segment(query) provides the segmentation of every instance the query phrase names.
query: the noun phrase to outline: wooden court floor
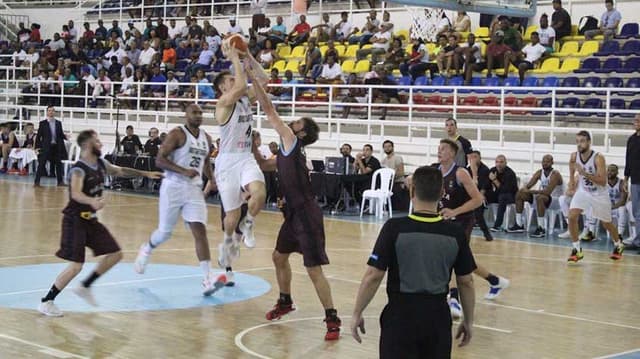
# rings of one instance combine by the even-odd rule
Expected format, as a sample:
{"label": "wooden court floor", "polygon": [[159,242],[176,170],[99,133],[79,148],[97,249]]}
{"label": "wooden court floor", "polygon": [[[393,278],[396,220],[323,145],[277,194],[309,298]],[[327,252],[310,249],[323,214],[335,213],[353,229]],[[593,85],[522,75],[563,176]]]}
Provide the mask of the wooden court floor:
{"label": "wooden court floor", "polygon": [[[263,316],[274,303],[278,293],[270,256],[281,220],[279,213],[263,212],[257,219],[257,249],[244,249],[235,267],[239,271],[263,278],[271,284],[271,290],[265,295],[237,303],[188,309],[156,311],[80,313],[67,311],[63,318],[44,318],[35,309],[43,293],[33,293],[33,310],[0,308],[0,358],[80,357],[103,358],[376,358],[379,330],[378,317],[387,299],[382,287],[367,310],[367,333],[362,344],[357,344],[349,335],[349,321],[360,279],[380,225],[329,219],[325,220],[328,252],[332,264],[324,268],[330,279],[335,303],[344,325],[341,341],[324,343],[323,311],[298,256],[293,256],[293,297],[299,310],[285,320],[269,324]],[[640,256],[628,255],[621,262],[612,263],[605,252],[589,251],[580,265],[569,268],[565,261],[569,247],[503,240],[488,243],[475,238],[472,245],[477,260],[493,272],[511,278],[512,286],[493,303],[483,300],[488,284],[476,277],[475,283],[477,292],[476,326],[472,343],[463,349],[454,348],[453,357],[460,358],[590,358],[640,350]],[[68,195],[65,188],[47,187],[35,190],[29,184],[0,180],[0,268],[33,264],[61,262],[53,254],[58,247],[61,211]],[[107,205],[100,216],[118,240],[125,253],[124,262],[132,262],[140,243],[147,239],[157,223],[157,198],[110,193],[106,193]],[[161,263],[197,266],[192,239],[183,226],[178,225],[171,240],[154,253],[150,266]],[[218,207],[209,206],[209,239],[214,249],[221,238]],[[46,274],[52,282],[57,273]],[[60,295],[74,295],[68,291]]]}

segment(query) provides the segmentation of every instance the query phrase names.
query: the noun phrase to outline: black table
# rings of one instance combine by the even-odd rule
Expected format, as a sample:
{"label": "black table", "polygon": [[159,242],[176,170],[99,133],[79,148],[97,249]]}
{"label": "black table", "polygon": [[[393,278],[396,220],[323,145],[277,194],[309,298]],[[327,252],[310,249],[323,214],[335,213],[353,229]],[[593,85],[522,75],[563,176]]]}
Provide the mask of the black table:
{"label": "black table", "polygon": [[[144,155],[134,155],[122,154],[114,155],[110,154],[105,156],[105,159],[117,166],[135,169],[145,171],[163,171],[155,165],[155,157]],[[154,192],[159,186],[160,180],[151,180],[141,177],[131,178],[113,177],[111,183],[111,189],[124,189],[129,188],[133,190],[140,190],[144,192]]]}

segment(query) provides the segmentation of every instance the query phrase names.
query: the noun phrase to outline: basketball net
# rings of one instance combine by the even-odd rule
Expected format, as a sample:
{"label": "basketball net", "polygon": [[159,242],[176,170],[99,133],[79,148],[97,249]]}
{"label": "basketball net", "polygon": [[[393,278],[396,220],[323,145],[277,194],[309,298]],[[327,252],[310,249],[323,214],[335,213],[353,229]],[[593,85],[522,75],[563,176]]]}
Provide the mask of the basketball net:
{"label": "basketball net", "polygon": [[435,42],[437,39],[437,31],[438,25],[442,17],[444,10],[442,9],[428,8],[418,8],[405,6],[405,8],[411,17],[411,24],[410,36],[412,39],[421,38],[426,42]]}

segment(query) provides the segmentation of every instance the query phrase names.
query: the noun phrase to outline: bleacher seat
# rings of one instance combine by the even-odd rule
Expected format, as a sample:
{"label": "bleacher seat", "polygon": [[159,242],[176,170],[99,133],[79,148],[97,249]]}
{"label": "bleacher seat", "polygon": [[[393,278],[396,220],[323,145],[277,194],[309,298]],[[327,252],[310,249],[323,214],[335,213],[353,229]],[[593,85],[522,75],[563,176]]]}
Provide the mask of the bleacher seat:
{"label": "bleacher seat", "polygon": [[616,70],[616,72],[621,73],[631,73],[640,71],[640,57],[633,57],[627,59],[623,67]]}
{"label": "bleacher seat", "polygon": [[540,68],[531,70],[530,72],[536,74],[544,74],[556,72],[559,70],[560,66],[560,62],[559,58],[547,58],[542,64]]}
{"label": "bleacher seat", "polygon": [[363,74],[370,71],[371,63],[369,60],[364,59],[357,62],[355,68],[354,67],[354,72],[358,74]]}
{"label": "bleacher seat", "polygon": [[577,58],[565,58],[563,61],[561,66],[559,70],[556,71],[559,73],[570,73],[574,71],[580,67],[580,60]]}
{"label": "bleacher seat", "polygon": [[[640,110],[640,99],[634,99],[629,103],[628,110],[636,110],[636,111]],[[631,113],[633,114],[621,114],[622,117],[635,117],[635,114]]]}
{"label": "bleacher seat", "polygon": [[[499,99],[495,96],[490,96],[482,99],[481,104],[481,106],[492,107],[499,107]],[[495,113],[499,113],[499,109],[492,109],[488,110],[484,110],[483,112]]]}
{"label": "bleacher seat", "polygon": [[348,74],[353,73],[356,65],[354,60],[345,60],[342,64],[341,66],[343,73]]}
{"label": "bleacher seat", "polygon": [[534,32],[538,31],[538,26],[536,25],[529,25],[526,30],[524,35],[523,38],[525,41],[529,42],[531,38],[531,34]]}
{"label": "bleacher seat", "polygon": [[357,56],[357,52],[359,49],[359,45],[355,44],[353,45],[348,45],[344,54],[344,58],[346,59],[350,59],[358,57]]}
{"label": "bleacher seat", "polygon": [[[575,88],[580,87],[579,80],[577,77],[571,76],[563,79],[561,85],[562,88]],[[569,90],[571,91],[557,91],[557,94],[566,94],[572,92],[574,92],[574,90]]]}
{"label": "bleacher seat", "polygon": [[397,81],[400,86],[411,86],[412,79],[411,76],[402,76]]}
{"label": "bleacher seat", "polygon": [[572,56],[578,53],[579,47],[579,43],[576,41],[567,41],[565,42],[564,42],[560,50],[560,51],[552,53],[552,56],[557,57],[563,57]]}
{"label": "bleacher seat", "polygon": [[291,47],[287,45],[279,46],[282,44],[278,44],[276,51],[277,55],[281,58],[288,58],[291,54]]}
{"label": "bleacher seat", "polygon": [[[583,110],[584,109],[602,109],[603,105],[602,104],[603,101],[599,98],[587,98],[582,105]],[[576,112],[575,115],[577,116],[586,117],[595,115],[598,113],[592,112]]]}
{"label": "bleacher seat", "polygon": [[474,32],[474,34],[477,40],[480,40],[485,38],[489,38],[489,28],[487,27],[478,27]]}
{"label": "bleacher seat", "polygon": [[640,41],[638,40],[630,40],[625,43],[620,50],[616,51],[615,55],[621,56],[640,55]]}
{"label": "bleacher seat", "polygon": [[[559,79],[555,76],[546,76],[545,78],[544,76],[541,86],[544,87],[558,87],[559,83]],[[543,90],[539,91],[535,90],[537,91],[533,91],[533,94],[548,94],[552,91],[547,90]]]}
{"label": "bleacher seat", "polygon": [[[534,87],[538,86],[538,78],[533,76],[529,77],[526,77],[520,86],[525,87]],[[526,94],[532,90],[516,90],[518,91],[513,91],[514,94]]]}
{"label": "bleacher seat", "polygon": [[505,78],[503,84],[504,87],[516,87],[520,85],[520,81],[518,77],[507,77],[509,78]]}
{"label": "bleacher seat", "polygon": [[429,83],[429,78],[426,76],[420,76],[415,79],[414,84],[416,86],[427,86]]}
{"label": "bleacher seat", "polygon": [[614,72],[618,69],[623,67],[622,64],[622,60],[619,58],[615,57],[613,58],[609,58],[605,60],[600,69],[595,69],[596,74],[597,73],[609,73]]}
{"label": "bleacher seat", "polygon": [[630,88],[640,88],[640,78],[631,78],[627,80],[625,87]]}
{"label": "bleacher seat", "polygon": [[[288,61],[286,67],[285,66],[285,71],[289,70],[295,73],[298,72],[300,64],[301,63],[297,60],[293,60],[293,59]],[[344,72],[344,67],[343,70]]]}
{"label": "bleacher seat", "polygon": [[[615,98],[610,100],[610,104],[609,106],[610,110],[622,110],[626,109],[626,104],[624,99]],[[620,114],[619,113],[611,112],[611,116],[620,116]]]}
{"label": "bleacher seat", "polygon": [[404,39],[401,41],[405,42],[410,40],[410,37],[409,30],[405,29],[402,29],[395,32],[394,37]]}
{"label": "bleacher seat", "polygon": [[600,60],[596,58],[586,58],[582,63],[582,64],[579,69],[574,70],[575,73],[584,73],[595,72],[595,70],[600,68]]}
{"label": "bleacher seat", "polygon": [[287,56],[284,56],[284,58],[297,60],[301,60],[305,58],[306,51],[306,47],[299,45],[292,49],[291,53]]}
{"label": "bleacher seat", "polygon": [[[504,99],[504,107],[508,108],[513,107],[517,107],[518,105],[518,98],[514,96],[506,96]],[[504,111],[507,113],[513,114],[515,110],[509,109]]]}
{"label": "bleacher seat", "polygon": [[[533,96],[529,96],[522,99],[519,106],[522,107],[535,108],[537,105],[537,98]],[[524,114],[527,112],[525,111],[522,111],[517,114]]]}
{"label": "bleacher seat", "polygon": [[[485,86],[490,87],[496,87],[500,86],[499,79],[498,77],[489,77],[491,78],[487,78],[485,82]],[[492,89],[494,90],[488,90],[486,91],[482,90],[478,92],[480,93],[497,93],[501,92],[497,89]]]}
{"label": "bleacher seat", "polygon": [[[459,105],[464,106],[478,106],[479,102],[479,100],[477,96],[467,96],[465,97],[461,97],[459,101]],[[458,112],[461,113],[475,112],[478,110],[468,109],[458,109]]]}
{"label": "bleacher seat", "polygon": [[600,77],[591,76],[584,79],[582,85],[583,88],[589,88],[600,87],[601,85],[601,81]]}
{"label": "bleacher seat", "polygon": [[278,70],[280,74],[282,74],[286,71],[285,69],[287,64],[285,60],[278,60],[273,64],[272,69],[274,68]]}
{"label": "bleacher seat", "polygon": [[627,23],[622,26],[622,27],[620,31],[620,34],[615,37],[625,39],[627,38],[638,37],[639,33],[639,24],[637,23]]}
{"label": "bleacher seat", "polygon": [[[547,116],[550,114],[550,110],[552,106],[553,102],[552,103],[552,98],[548,97],[541,100],[539,106],[538,104],[538,108],[543,108],[548,110],[546,111],[532,111],[531,113],[534,115]],[[559,106],[559,102],[557,98],[555,104],[556,110]]]}
{"label": "bleacher seat", "polygon": [[618,77],[611,77],[607,79],[606,79],[603,86],[609,88],[620,88],[623,86],[623,82],[622,78]]}
{"label": "bleacher seat", "polygon": [[590,40],[582,43],[582,47],[581,45],[579,52],[575,55],[581,57],[585,57],[590,56],[595,53],[599,50],[599,42],[595,40]]}
{"label": "bleacher seat", "polygon": [[[579,108],[580,104],[580,100],[576,97],[568,97],[562,100],[560,108],[564,108],[571,109]],[[566,116],[570,114],[573,114],[574,112],[557,111],[557,115],[562,116]]]}
{"label": "bleacher seat", "polygon": [[606,41],[602,46],[599,51],[594,54],[594,56],[608,56],[612,55],[618,51],[620,50],[620,45],[618,41],[612,40],[610,41]]}

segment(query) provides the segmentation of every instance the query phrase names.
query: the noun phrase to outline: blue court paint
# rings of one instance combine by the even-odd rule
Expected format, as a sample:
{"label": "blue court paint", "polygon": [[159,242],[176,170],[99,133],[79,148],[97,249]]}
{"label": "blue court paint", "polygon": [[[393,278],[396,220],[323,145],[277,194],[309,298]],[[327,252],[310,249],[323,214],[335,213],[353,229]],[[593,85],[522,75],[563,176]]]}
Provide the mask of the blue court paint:
{"label": "blue court paint", "polygon": [[633,351],[619,354],[608,357],[606,358],[617,359],[640,359],[640,349]]}
{"label": "blue court paint", "polygon": [[[78,285],[95,267],[95,263],[86,263],[82,272],[55,300],[60,309],[66,312],[147,311],[160,310],[168,310],[220,305],[248,300],[266,294],[271,288],[270,284],[262,278],[241,273],[235,273],[236,286],[222,288],[209,298],[201,295],[202,272],[199,267],[179,265],[155,264],[151,262],[143,276],[134,272],[132,263],[120,263],[96,281],[92,287],[94,295],[99,306],[91,307],[73,293],[70,289]],[[66,267],[66,263],[0,267],[0,307],[27,309],[35,309],[52,284],[58,274]]]}

